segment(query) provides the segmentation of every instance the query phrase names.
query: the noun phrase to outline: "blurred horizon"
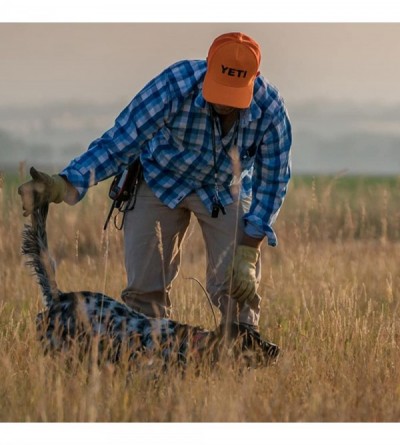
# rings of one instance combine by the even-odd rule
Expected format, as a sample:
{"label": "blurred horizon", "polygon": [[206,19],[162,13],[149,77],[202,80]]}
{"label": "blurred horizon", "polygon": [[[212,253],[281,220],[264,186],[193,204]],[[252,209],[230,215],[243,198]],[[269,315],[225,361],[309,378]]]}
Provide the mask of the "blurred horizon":
{"label": "blurred horizon", "polygon": [[[398,175],[400,170],[400,125],[400,104],[369,107],[362,105],[333,102],[310,101],[292,105],[289,109],[293,130],[293,144],[292,161],[294,174],[303,174]],[[100,136],[112,126],[115,118],[126,104],[121,101],[106,103],[99,103],[84,101],[54,103],[40,106],[32,106],[0,107],[0,170],[16,169],[22,160],[30,165],[47,167],[55,171],[65,166],[71,160],[86,150],[91,141]]]}
{"label": "blurred horizon", "polygon": [[400,74],[400,24],[392,23],[184,23],[60,23],[2,23],[0,27],[0,55],[2,62],[0,77],[0,171],[21,161],[45,163],[58,169],[85,150],[92,140],[110,128],[119,112],[148,81],[168,65],[180,59],[205,59],[211,41],[218,35],[233,30],[247,33],[258,41],[262,49],[261,73],[280,90],[286,102],[293,125],[293,171],[299,173],[325,174],[346,171],[350,174],[398,174],[400,166],[400,98],[397,93]]}

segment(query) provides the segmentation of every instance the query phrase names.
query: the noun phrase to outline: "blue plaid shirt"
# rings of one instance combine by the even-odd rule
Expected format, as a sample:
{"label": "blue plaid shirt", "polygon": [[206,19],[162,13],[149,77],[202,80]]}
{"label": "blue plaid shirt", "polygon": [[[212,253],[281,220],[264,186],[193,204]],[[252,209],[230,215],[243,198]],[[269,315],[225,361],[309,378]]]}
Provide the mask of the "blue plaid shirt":
{"label": "blue plaid shirt", "polygon": [[[233,202],[231,191],[232,185],[240,179],[240,197],[252,197],[249,212],[244,215],[246,234],[256,237],[267,236],[269,245],[276,246],[277,240],[272,227],[284,199],[291,173],[290,166],[291,126],[284,103],[277,90],[261,76],[257,77],[254,88],[254,96],[249,108],[241,111],[238,125],[233,127],[223,138],[217,118],[214,126],[209,104],[202,97],[202,86],[206,68],[206,61],[180,61],[169,67],[146,85],[116,119],[115,125],[102,136],[91,143],[87,151],[72,161],[60,174],[66,177],[79,192],[80,200],[85,195],[89,187],[119,173],[139,156],[143,167],[145,180],[157,197],[172,210],[190,193],[195,192],[210,211],[215,193],[213,138],[215,142],[218,193],[222,205],[226,206]],[[237,144],[240,167],[235,169],[232,163],[233,146]]]}

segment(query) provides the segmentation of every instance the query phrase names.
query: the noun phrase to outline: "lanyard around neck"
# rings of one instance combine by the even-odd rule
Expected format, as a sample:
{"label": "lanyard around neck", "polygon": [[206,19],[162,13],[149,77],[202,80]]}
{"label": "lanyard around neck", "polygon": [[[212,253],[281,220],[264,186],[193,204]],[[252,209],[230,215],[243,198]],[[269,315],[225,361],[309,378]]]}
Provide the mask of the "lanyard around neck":
{"label": "lanyard around neck", "polygon": [[[216,183],[218,178],[217,154],[215,131],[217,126],[216,123],[217,116],[216,115],[212,108],[210,108],[211,110],[212,132],[211,130],[212,142],[213,157],[214,167],[214,176]],[[230,144],[230,146],[227,150],[227,146],[224,145],[222,139],[222,134],[220,134],[221,144],[222,148],[227,155],[230,148],[237,146],[239,129],[238,120],[237,118],[234,123],[234,137],[233,144]],[[231,131],[230,130],[227,134]]]}
{"label": "lanyard around neck", "polygon": [[[212,217],[216,218],[218,215],[220,209],[224,215],[226,214],[225,210],[220,200],[219,196],[218,175],[217,154],[215,133],[216,127],[216,116],[211,106],[210,108],[210,112],[212,124],[212,130],[211,128],[212,138],[213,161],[214,167],[214,192],[212,212]],[[238,130],[238,118],[234,124],[234,139],[233,144],[229,148],[237,146],[239,128]],[[222,133],[221,136],[221,145],[226,154],[228,155],[227,147],[223,144],[222,139]]]}

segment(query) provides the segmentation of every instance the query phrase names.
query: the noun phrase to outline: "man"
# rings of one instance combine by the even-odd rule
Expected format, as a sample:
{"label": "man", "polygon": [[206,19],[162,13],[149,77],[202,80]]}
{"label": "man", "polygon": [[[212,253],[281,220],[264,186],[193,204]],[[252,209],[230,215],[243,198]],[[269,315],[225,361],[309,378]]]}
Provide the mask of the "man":
{"label": "man", "polygon": [[259,74],[261,55],[259,45],[248,36],[237,32],[220,35],[212,44],[206,60],[184,60],[169,67],[146,85],[116,119],[115,125],[100,138],[92,142],[87,151],[75,159],[58,175],[51,176],[32,170],[32,180],[19,188],[26,216],[43,202],[66,202],[72,205],[83,198],[90,186],[119,173],[140,156],[144,179],[139,187],[135,208],[127,214],[124,227],[125,259],[128,283],[121,297],[128,305],[150,316],[169,316],[171,308],[170,293],[171,285],[179,270],[182,243],[192,214],[197,217],[205,240],[207,259],[207,289],[215,305],[220,309],[223,323],[228,324],[234,321],[257,328],[259,322],[261,297],[256,293],[260,277],[260,247],[265,236],[272,247],[278,243],[272,227],[286,194],[290,173],[291,127],[284,103],[277,90]]}

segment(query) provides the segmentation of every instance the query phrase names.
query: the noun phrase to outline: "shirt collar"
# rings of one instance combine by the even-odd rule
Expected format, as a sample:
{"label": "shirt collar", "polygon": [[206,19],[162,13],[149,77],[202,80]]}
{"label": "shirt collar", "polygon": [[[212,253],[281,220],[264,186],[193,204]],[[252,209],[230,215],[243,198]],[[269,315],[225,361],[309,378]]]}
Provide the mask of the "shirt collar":
{"label": "shirt collar", "polygon": [[[249,108],[241,111],[240,116],[240,126],[246,126],[250,122],[256,120],[260,118],[262,114],[261,109],[253,98]],[[202,89],[200,88],[198,93],[194,101],[194,105],[199,108],[203,108],[203,109],[207,107],[207,103],[202,94]]]}

